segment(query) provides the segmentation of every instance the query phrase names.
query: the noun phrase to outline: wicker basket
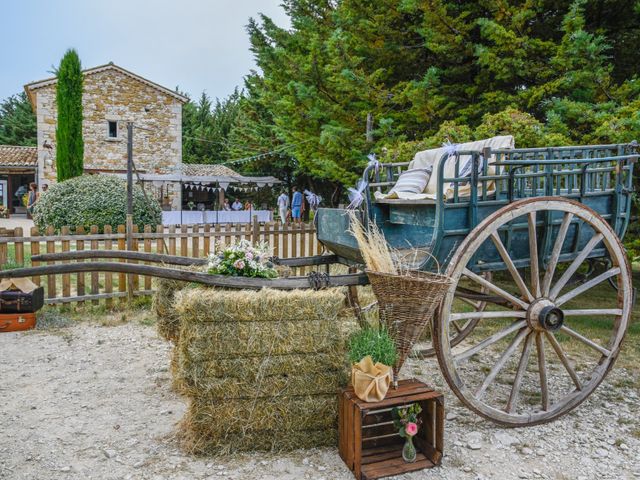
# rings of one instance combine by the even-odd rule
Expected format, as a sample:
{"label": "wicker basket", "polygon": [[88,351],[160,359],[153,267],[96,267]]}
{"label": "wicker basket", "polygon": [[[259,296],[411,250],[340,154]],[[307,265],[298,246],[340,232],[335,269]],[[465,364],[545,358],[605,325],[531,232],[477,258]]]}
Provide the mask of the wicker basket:
{"label": "wicker basket", "polygon": [[398,380],[398,373],[416,341],[418,340],[446,294],[451,284],[451,279],[444,275],[429,272],[413,271],[400,275],[375,272],[367,270],[367,274],[378,302],[380,320],[385,324],[391,336],[394,340],[398,353],[398,358],[394,368],[394,382]]}

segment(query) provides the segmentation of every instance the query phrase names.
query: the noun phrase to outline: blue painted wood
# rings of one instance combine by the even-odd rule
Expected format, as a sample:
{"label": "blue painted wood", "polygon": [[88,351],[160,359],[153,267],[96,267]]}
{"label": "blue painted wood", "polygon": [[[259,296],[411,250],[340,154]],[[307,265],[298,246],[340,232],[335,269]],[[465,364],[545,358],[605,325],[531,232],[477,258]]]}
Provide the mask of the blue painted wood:
{"label": "blue painted wood", "polygon": [[[372,190],[368,190],[363,215],[380,227],[390,245],[397,249],[418,248],[430,251],[442,265],[446,265],[453,253],[472,229],[485,218],[506,205],[519,199],[553,195],[576,200],[593,209],[609,222],[618,236],[623,239],[630,219],[633,167],[638,158],[638,145],[625,144],[463,152],[449,159],[445,156],[439,160],[441,166],[447,161],[455,161],[454,178],[444,178],[444,168],[438,168],[437,198],[433,204],[375,203]],[[355,241],[348,232],[348,221],[342,209],[319,209],[318,214],[318,238],[327,248],[348,261],[362,262]],[[528,266],[528,228],[526,221],[521,224],[509,224],[500,234],[517,267]],[[543,262],[550,255],[562,218],[562,212],[549,212],[538,217],[536,233],[542,241],[540,253]],[[576,220],[571,224],[559,261],[571,261],[594,234],[591,228]],[[482,262],[472,267],[476,270],[502,270],[506,268],[493,244],[486,242],[473,258]],[[376,182],[395,181],[401,170],[409,165],[405,163],[382,164]],[[482,161],[478,169],[472,168],[469,176],[459,177],[463,162],[471,157],[475,162]],[[470,197],[460,196],[460,187],[468,182],[472,185]],[[494,155],[496,172],[490,175],[487,162],[490,155]],[[445,185],[453,185],[453,197],[444,199]],[[495,183],[495,194],[487,194],[486,186],[491,182]],[[375,171],[369,166],[363,174],[368,181]],[[604,249],[596,249],[590,257],[595,258],[604,255]],[[422,269],[433,269],[433,263],[428,260],[422,265]]]}

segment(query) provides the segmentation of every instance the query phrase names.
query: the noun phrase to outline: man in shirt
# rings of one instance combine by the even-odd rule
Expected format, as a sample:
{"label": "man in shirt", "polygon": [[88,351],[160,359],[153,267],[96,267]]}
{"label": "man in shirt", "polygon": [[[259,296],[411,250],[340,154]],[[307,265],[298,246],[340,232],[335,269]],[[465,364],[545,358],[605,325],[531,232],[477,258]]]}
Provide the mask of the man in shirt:
{"label": "man in shirt", "polygon": [[293,190],[292,202],[291,207],[292,205],[292,217],[294,222],[299,223],[301,222],[301,215],[303,207],[303,197],[302,193],[298,191],[297,187],[294,186],[292,190]]}
{"label": "man in shirt", "polygon": [[281,221],[282,223],[286,223],[287,215],[287,211],[289,207],[289,198],[284,189],[277,200],[277,204]]}
{"label": "man in shirt", "polygon": [[243,209],[243,206],[241,202],[236,198],[231,207],[233,211],[239,211]]}

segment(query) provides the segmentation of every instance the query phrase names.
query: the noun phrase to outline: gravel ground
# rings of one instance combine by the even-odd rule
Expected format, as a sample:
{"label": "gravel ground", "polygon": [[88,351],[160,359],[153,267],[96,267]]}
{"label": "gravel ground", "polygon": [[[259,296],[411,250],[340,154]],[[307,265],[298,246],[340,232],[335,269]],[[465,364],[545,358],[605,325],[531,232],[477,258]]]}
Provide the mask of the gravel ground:
{"label": "gravel ground", "polygon": [[[186,409],[184,400],[170,390],[169,357],[170,345],[157,337],[154,327],[133,323],[105,326],[82,322],[66,328],[20,333],[0,333],[0,479],[202,479],[215,478],[244,479],[353,479],[334,449],[305,450],[283,455],[260,454],[213,458],[195,458],[182,452],[174,436],[177,424]],[[580,409],[551,424],[525,429],[501,429],[465,410],[443,383],[435,362],[419,362],[411,360],[405,368],[405,375],[429,373],[418,377],[445,390],[447,413],[445,453],[442,467],[396,478],[417,479],[504,479],[519,478],[576,479],[623,479],[640,478],[640,392],[623,381],[633,373],[617,368]]]}

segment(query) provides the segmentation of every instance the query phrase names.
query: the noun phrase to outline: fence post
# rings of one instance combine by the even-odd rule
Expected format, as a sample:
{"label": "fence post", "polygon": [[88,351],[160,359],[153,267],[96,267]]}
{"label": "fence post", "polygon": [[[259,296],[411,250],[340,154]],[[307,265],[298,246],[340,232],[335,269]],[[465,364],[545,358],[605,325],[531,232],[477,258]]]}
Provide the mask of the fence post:
{"label": "fence post", "polygon": [[188,235],[187,237],[188,231],[188,226],[184,223],[181,227],[180,234],[181,232],[180,241],[180,255],[186,257],[188,257]]}
{"label": "fence post", "polygon": [[[56,279],[55,275],[47,275],[47,298],[56,298]],[[47,253],[55,253],[55,241],[47,240],[46,247]],[[48,226],[46,232],[47,237],[53,236],[55,232],[53,226]],[[47,264],[54,264],[54,262],[50,262]]]}
{"label": "fence post", "polygon": [[[0,243],[0,265],[6,264],[8,259],[8,243]],[[5,236],[7,237],[14,236],[14,231],[12,230],[10,231],[4,228],[0,229],[0,236]]]}
{"label": "fence post", "polygon": [[[133,251],[133,216],[130,214],[126,214],[126,251]],[[133,274],[126,274],[127,292],[128,292],[127,296],[130,302],[133,298],[134,280]]]}
{"label": "fence post", "polygon": [[[151,253],[152,240],[145,235],[144,242],[144,251],[147,253]],[[151,290],[152,284],[152,278],[149,276],[144,276],[144,290]],[[151,225],[144,225],[144,234],[152,234],[152,229]],[[157,252],[160,253],[162,252]]]}
{"label": "fence post", "polygon": [[[136,274],[132,274],[132,289],[130,293],[130,298],[133,298],[134,292],[139,291],[140,280],[140,276]],[[139,251],[139,241],[137,238],[133,238],[132,234],[132,251]],[[132,232],[135,234],[139,233],[138,225],[132,225]],[[139,262],[136,260],[132,260],[130,263],[138,264]]]}
{"label": "fence post", "polygon": [[175,256],[176,254],[176,237],[175,239],[176,227],[172,224],[169,228],[169,236],[170,234],[169,241],[169,255]]}
{"label": "fence post", "polygon": [[[105,272],[104,279],[105,277],[105,294],[111,294],[113,290],[113,275],[109,272]],[[108,239],[105,239],[104,246],[104,250],[112,250],[112,240]],[[112,225],[104,225],[104,235],[112,235]],[[107,296],[105,304],[107,308],[112,308],[113,304],[113,299],[109,296]]]}
{"label": "fence post", "polygon": [[200,257],[199,250],[199,239],[200,225],[196,224],[192,226],[192,234],[193,232],[192,241],[192,249],[191,256],[194,258],[198,258]]}
{"label": "fence post", "polygon": [[[77,296],[81,297],[85,295],[85,274],[81,272],[76,273],[77,287]],[[84,240],[76,240],[76,250],[80,251],[84,250]],[[85,235],[86,232],[83,226],[77,226],[76,229],[76,235]],[[85,301],[79,301],[78,304],[83,305]],[[82,260],[78,260],[78,262],[82,262]]]}
{"label": "fence post", "polygon": [[[62,274],[62,297],[71,297],[71,274]],[[62,251],[67,253],[70,249],[70,242],[65,240],[61,241]],[[70,228],[71,227],[65,226],[61,228],[61,236],[67,236],[71,235]],[[63,263],[69,263],[69,261],[63,261]]]}
{"label": "fence post", "polygon": [[[91,272],[91,294],[95,295],[99,294],[99,272]],[[99,242],[97,238],[91,240],[90,246],[91,250],[98,250],[99,246]],[[98,226],[93,224],[90,228],[90,232],[92,236],[97,236],[99,232]],[[95,299],[91,301],[93,305],[98,305],[100,300]]]}
{"label": "fence post", "polygon": [[[164,254],[169,252],[168,251],[164,238],[158,237],[156,243],[156,253],[160,254]],[[156,226],[156,233],[159,234],[164,234],[164,225],[160,224]]]}
{"label": "fence post", "polygon": [[208,257],[211,252],[211,245],[210,241],[211,235],[211,225],[209,224],[205,224],[204,226],[203,241],[203,257]]}
{"label": "fence post", "polygon": [[16,240],[14,244],[15,261],[17,264],[24,265],[24,244],[22,239],[24,234],[23,230],[20,226],[14,229],[14,233]]}
{"label": "fence post", "polygon": [[[39,234],[38,228],[34,226],[30,231],[31,240],[31,244],[30,248],[31,256],[38,255],[40,254],[40,243],[38,238]],[[40,286],[41,282],[40,276],[35,276],[31,278],[36,285]],[[32,266],[39,266],[40,262],[32,261]]]}
{"label": "fence post", "polygon": [[257,215],[253,215],[253,223],[252,242],[256,244],[259,240],[259,226],[258,217]]}
{"label": "fence post", "polygon": [[[127,292],[127,284],[131,283],[128,275],[120,272],[118,279],[119,288],[119,292]],[[123,237],[118,239],[118,250],[122,251],[126,250],[126,240],[127,239]],[[117,230],[118,234],[124,234],[126,238],[126,235],[126,229],[125,225],[118,225]],[[125,303],[127,299],[123,295],[120,299],[121,303]],[[123,263],[126,261],[122,260],[120,261]]]}
{"label": "fence post", "polygon": [[288,258],[290,257],[289,252],[289,229],[292,228],[292,224],[283,224],[283,228],[282,233],[283,244],[281,254],[280,256],[283,258]]}

